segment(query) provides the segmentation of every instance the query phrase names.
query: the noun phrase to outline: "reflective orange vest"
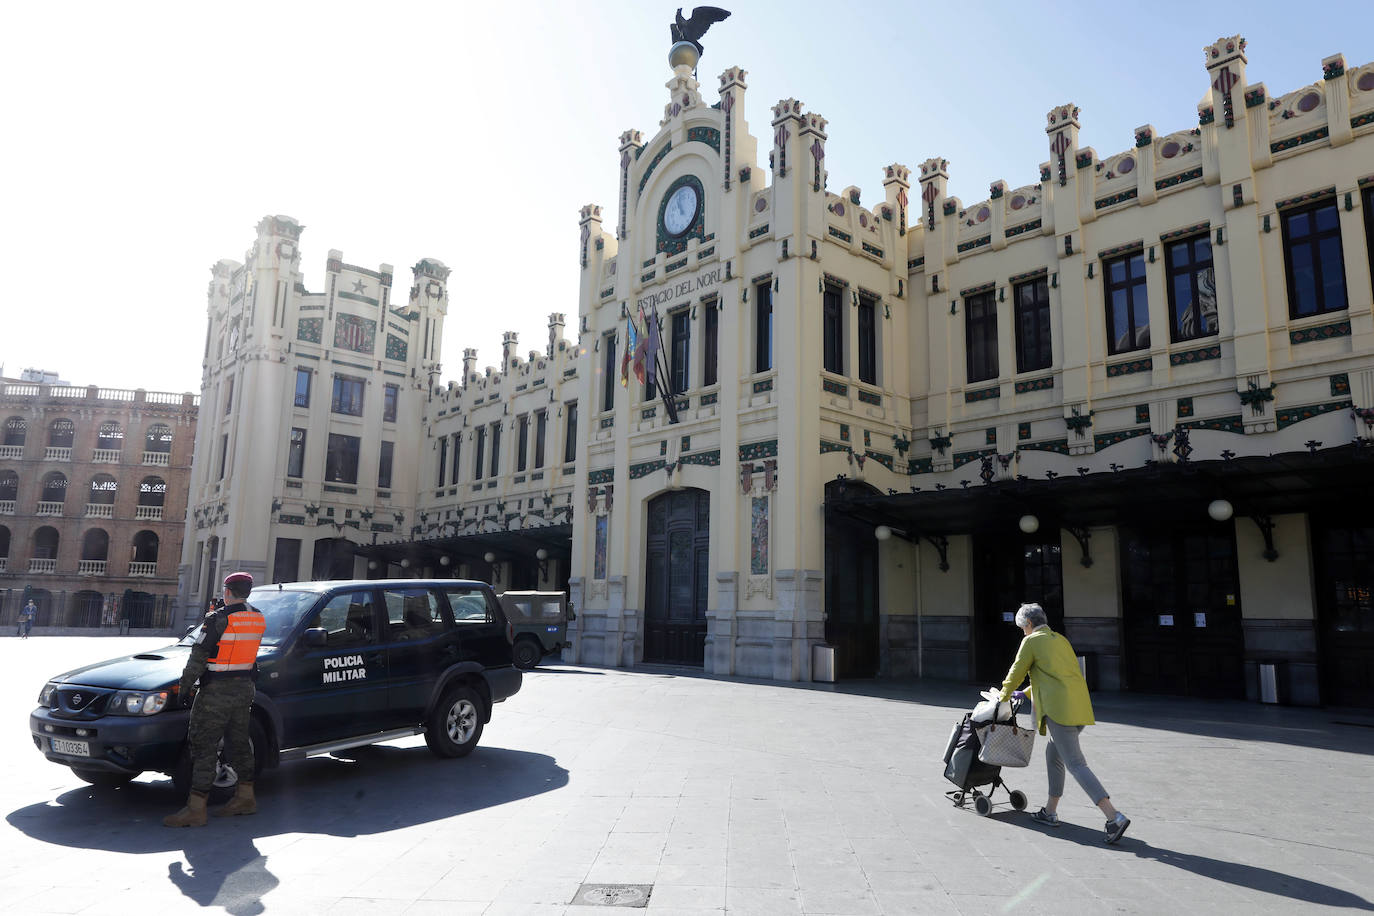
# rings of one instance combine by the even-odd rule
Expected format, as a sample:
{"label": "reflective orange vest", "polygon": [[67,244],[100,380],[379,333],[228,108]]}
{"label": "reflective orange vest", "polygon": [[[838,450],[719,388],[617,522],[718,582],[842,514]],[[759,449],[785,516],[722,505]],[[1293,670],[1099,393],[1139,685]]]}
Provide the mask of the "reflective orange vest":
{"label": "reflective orange vest", "polygon": [[227,613],[225,630],[219,638],[216,653],[207,663],[207,670],[215,673],[251,672],[255,664],[258,651],[265,628],[265,618],[259,611],[245,605]]}

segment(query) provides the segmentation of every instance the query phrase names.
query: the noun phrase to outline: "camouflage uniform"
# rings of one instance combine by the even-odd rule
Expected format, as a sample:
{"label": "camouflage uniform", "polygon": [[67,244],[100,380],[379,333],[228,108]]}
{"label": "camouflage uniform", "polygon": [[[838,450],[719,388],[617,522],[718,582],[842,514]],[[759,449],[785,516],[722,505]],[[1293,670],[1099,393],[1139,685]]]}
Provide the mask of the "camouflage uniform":
{"label": "camouflage uniform", "polygon": [[252,676],[228,676],[206,671],[207,662],[217,654],[219,640],[225,630],[229,613],[236,609],[248,609],[248,605],[234,604],[207,613],[200,641],[194,645],[180,680],[180,696],[187,696],[197,677],[203,682],[195,697],[188,736],[192,758],[191,790],[207,794],[212,787],[216,771],[219,741],[223,737],[225,744],[224,758],[235,770],[240,780],[252,781],[254,773],[254,758],[249,737],[250,708],[256,693]]}

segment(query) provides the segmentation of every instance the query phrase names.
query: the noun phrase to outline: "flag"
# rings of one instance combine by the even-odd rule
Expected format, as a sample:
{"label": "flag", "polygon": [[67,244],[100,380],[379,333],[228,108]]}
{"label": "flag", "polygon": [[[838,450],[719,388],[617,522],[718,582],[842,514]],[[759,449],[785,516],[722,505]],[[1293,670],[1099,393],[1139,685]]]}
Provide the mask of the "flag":
{"label": "flag", "polygon": [[629,316],[627,320],[627,344],[621,362],[621,383],[623,387],[627,386],[630,363],[634,352],[637,348],[639,336],[633,317]]}
{"label": "flag", "polygon": [[661,342],[658,323],[658,317],[655,312],[647,318],[646,332],[644,336],[646,340],[644,345],[646,369],[646,383],[651,389],[655,386],[655,371],[657,355],[661,347]]}
{"label": "flag", "polygon": [[639,309],[640,325],[644,330],[639,334],[633,355],[633,371],[636,378],[641,384],[645,384],[646,372],[645,355],[647,351],[649,319],[645,315],[641,305]]}

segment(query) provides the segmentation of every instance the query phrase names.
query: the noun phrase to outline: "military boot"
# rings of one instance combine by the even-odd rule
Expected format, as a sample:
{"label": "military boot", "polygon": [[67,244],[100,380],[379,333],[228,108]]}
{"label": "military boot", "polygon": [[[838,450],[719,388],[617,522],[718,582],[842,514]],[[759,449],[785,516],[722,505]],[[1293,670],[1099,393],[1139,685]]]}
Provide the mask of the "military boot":
{"label": "military boot", "polygon": [[222,807],[212,813],[217,817],[224,817],[238,815],[251,815],[257,812],[253,783],[241,781],[237,784],[234,797]]}
{"label": "military boot", "polygon": [[163,819],[164,826],[171,827],[204,826],[207,822],[207,809],[208,793],[191,791],[188,797],[186,806],[174,814],[168,816]]}

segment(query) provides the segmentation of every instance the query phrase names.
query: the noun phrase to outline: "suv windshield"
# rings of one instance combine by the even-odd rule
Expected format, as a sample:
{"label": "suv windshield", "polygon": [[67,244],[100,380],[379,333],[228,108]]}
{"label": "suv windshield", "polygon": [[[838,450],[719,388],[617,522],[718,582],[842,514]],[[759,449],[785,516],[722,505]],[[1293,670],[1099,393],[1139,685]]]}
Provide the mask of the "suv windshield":
{"label": "suv windshield", "polygon": [[[261,645],[266,646],[278,645],[291,634],[304,615],[316,602],[320,596],[315,592],[296,591],[273,588],[253,591],[248,600],[250,605],[262,613],[265,618],[265,629]],[[192,645],[200,629],[198,625],[180,641],[179,645]]]}

